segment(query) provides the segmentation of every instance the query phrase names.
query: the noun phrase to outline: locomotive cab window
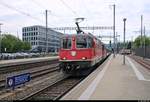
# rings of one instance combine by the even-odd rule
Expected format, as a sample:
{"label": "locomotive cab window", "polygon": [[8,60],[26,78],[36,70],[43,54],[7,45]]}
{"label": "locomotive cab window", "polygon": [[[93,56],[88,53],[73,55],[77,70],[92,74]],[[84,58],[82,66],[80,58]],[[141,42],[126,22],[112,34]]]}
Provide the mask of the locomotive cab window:
{"label": "locomotive cab window", "polygon": [[62,43],[62,48],[65,49],[71,49],[71,38],[63,38]]}
{"label": "locomotive cab window", "polygon": [[92,38],[83,36],[77,36],[76,40],[77,38],[76,43],[76,47],[79,48],[91,48],[93,46],[93,42]]}
{"label": "locomotive cab window", "polygon": [[90,36],[89,38],[88,36],[87,43],[88,48],[92,48],[94,44],[93,45],[93,40]]}

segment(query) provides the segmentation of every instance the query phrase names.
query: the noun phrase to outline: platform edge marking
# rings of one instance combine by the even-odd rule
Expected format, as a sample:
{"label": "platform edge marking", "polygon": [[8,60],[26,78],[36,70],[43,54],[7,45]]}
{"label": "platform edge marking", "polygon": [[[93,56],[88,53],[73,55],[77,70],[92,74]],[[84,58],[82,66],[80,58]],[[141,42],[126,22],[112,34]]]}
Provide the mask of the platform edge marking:
{"label": "platform edge marking", "polygon": [[130,59],[131,58],[126,57],[126,58],[130,64],[132,68],[134,71],[134,72],[136,75],[139,81],[140,80],[146,80],[142,74],[135,66]]}
{"label": "platform edge marking", "polygon": [[92,82],[87,88],[81,95],[78,99],[79,100],[88,100],[95,90],[97,86],[103,77],[105,72],[106,72],[107,69],[110,64],[110,60],[112,59],[112,56],[111,56],[106,65],[105,65],[103,70],[99,72],[97,76],[96,77]]}

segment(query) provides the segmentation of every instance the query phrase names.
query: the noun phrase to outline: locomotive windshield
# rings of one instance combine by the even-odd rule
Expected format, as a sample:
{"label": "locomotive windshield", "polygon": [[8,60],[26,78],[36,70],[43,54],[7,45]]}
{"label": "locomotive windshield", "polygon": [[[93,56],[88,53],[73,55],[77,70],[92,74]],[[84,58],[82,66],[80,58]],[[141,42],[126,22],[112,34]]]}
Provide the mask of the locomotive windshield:
{"label": "locomotive windshield", "polygon": [[91,48],[92,46],[93,41],[91,37],[81,36],[77,36],[76,39],[77,39],[76,42],[76,47],[79,48]]}
{"label": "locomotive windshield", "polygon": [[65,49],[71,49],[71,38],[63,38],[62,43],[62,48]]}

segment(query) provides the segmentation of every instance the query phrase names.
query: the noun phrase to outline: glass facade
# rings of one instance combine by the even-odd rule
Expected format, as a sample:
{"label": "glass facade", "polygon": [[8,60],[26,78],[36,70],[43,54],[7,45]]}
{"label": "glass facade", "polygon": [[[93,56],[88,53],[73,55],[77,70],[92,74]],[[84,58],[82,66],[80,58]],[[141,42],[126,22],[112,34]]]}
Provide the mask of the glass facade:
{"label": "glass facade", "polygon": [[[23,27],[22,30],[22,35],[23,35],[22,37],[23,41],[29,42],[32,46],[32,48],[40,48],[42,52],[45,52],[46,48],[46,34],[45,30],[46,31],[45,27],[41,26],[31,26],[29,27]],[[55,31],[49,28],[48,27],[47,37],[48,47],[48,51],[51,52],[58,51],[59,47],[60,49],[60,44],[61,38],[63,35],[62,33]]]}

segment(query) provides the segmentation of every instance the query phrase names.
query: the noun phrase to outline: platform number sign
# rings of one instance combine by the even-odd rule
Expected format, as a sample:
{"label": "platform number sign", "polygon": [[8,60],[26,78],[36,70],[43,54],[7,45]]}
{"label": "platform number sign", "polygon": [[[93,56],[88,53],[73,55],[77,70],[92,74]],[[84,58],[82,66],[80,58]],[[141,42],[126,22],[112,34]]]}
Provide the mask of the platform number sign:
{"label": "platform number sign", "polygon": [[18,75],[15,76],[7,77],[6,82],[6,86],[9,87],[7,88],[12,87],[14,90],[15,86],[23,84],[25,84],[25,83],[30,81],[31,77],[30,78],[30,73],[26,73]]}

